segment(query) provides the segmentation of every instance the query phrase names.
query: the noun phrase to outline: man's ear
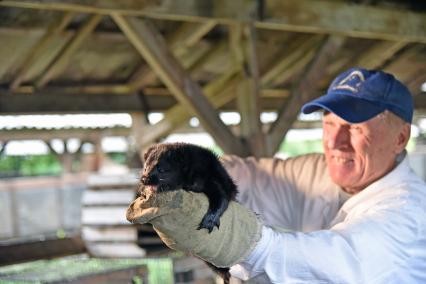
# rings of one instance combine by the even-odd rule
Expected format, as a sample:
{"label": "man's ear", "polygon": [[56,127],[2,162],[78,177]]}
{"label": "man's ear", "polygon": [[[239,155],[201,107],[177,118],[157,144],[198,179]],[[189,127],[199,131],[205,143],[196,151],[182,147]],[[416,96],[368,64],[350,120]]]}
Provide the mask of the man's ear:
{"label": "man's ear", "polygon": [[410,138],[411,130],[411,126],[409,123],[405,123],[400,130],[400,131],[398,134],[397,140],[396,151],[397,153],[401,153],[405,148]]}

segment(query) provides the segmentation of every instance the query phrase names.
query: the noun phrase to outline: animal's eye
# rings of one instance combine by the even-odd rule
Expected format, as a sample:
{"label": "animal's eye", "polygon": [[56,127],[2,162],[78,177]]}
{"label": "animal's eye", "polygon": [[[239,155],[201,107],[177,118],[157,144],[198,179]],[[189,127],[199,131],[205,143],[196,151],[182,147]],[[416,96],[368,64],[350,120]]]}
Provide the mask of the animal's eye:
{"label": "animal's eye", "polygon": [[157,166],[157,169],[159,173],[163,173],[167,172],[167,169],[163,167]]}

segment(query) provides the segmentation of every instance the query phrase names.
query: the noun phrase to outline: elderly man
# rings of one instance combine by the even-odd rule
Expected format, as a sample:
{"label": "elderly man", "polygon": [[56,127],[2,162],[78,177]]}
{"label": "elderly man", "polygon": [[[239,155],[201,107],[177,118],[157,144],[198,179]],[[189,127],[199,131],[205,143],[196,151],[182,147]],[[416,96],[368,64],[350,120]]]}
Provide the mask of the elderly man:
{"label": "elderly man", "polygon": [[195,230],[208,205],[203,194],[182,191],[160,194],[152,200],[136,200],[129,208],[127,218],[134,222],[151,222],[165,243],[173,248],[189,252],[220,267],[231,266],[231,274],[242,279],[258,278],[273,283],[426,283],[426,185],[409,168],[405,148],[409,139],[413,110],[412,98],[407,88],[391,75],[383,72],[354,68],[341,74],[333,81],[325,95],[303,106],[302,111],[306,113],[323,110],[323,139],[324,155],[312,154],[285,160],[225,157],[223,163],[238,184],[240,204],[233,202],[221,219],[221,227],[210,234],[204,230]]}

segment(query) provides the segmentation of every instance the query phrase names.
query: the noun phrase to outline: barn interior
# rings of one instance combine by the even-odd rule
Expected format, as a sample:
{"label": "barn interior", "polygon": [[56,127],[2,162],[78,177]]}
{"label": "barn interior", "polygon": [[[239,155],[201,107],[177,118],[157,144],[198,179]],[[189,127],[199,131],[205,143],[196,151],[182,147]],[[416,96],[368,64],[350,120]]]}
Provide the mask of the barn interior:
{"label": "barn interior", "polygon": [[[3,220],[0,226],[0,282],[21,283],[158,283],[214,283],[218,280],[202,263],[166,248],[149,225],[133,225],[125,220],[125,210],[135,196],[144,150],[155,142],[185,140],[197,144],[202,136],[207,146],[219,154],[281,158],[321,148],[297,140],[289,151],[290,132],[307,139],[320,140],[321,114],[300,115],[300,108],[306,102],[322,95],[336,75],[353,66],[383,70],[392,74],[408,87],[414,97],[415,113],[409,150],[412,166],[421,177],[426,178],[426,4],[421,1],[383,0],[234,0],[141,0],[105,1],[89,0],[0,0],[0,214]],[[113,138],[120,145],[108,152],[105,140]]]}

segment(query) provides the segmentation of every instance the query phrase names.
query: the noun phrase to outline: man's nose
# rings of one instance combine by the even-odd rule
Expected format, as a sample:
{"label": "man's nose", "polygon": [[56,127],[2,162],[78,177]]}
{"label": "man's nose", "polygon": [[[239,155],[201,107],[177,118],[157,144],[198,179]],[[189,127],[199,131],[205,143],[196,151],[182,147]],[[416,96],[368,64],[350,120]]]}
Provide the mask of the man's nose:
{"label": "man's nose", "polygon": [[350,133],[348,128],[344,126],[340,127],[337,127],[328,133],[326,139],[328,140],[326,141],[328,149],[345,149],[349,148],[350,144]]}

